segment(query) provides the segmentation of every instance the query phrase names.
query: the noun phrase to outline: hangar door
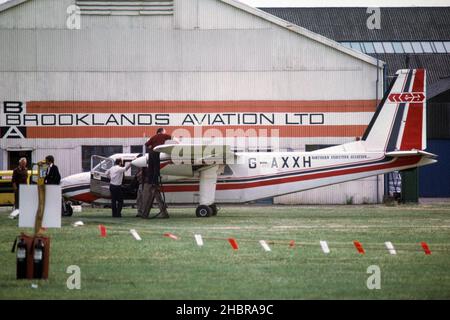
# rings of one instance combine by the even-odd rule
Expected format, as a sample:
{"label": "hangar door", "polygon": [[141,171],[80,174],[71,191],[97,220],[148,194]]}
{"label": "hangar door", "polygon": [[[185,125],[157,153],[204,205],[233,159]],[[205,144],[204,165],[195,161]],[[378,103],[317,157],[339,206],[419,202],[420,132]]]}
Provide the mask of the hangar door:
{"label": "hangar door", "polygon": [[32,151],[30,150],[19,150],[15,151],[8,151],[8,170],[12,170],[16,168],[18,165],[19,160],[23,157],[27,159],[27,167],[31,169],[32,157]]}
{"label": "hangar door", "polygon": [[438,155],[437,163],[427,166],[419,168],[420,177],[419,178],[419,193],[421,197],[450,197],[450,140],[448,139],[427,140],[427,151]]}

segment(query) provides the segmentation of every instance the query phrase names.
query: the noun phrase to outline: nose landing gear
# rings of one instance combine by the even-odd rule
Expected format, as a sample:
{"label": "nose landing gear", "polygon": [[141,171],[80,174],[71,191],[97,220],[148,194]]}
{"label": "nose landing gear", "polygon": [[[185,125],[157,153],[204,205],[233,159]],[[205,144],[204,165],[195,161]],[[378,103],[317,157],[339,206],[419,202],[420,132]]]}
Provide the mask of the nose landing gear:
{"label": "nose landing gear", "polygon": [[66,202],[63,198],[62,205],[62,216],[68,217],[72,216],[73,212],[73,207],[72,209],[71,203],[70,201]]}

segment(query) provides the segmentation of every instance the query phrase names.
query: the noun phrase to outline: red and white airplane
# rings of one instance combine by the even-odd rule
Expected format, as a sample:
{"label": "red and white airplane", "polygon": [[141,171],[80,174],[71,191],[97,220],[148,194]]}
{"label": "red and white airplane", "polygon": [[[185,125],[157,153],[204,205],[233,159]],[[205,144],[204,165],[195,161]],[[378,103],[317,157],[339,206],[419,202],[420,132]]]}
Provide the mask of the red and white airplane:
{"label": "red and white airplane", "polygon": [[[216,203],[240,203],[292,193],[400,170],[418,167],[434,163],[436,155],[426,152],[426,73],[424,69],[398,70],[390,87],[382,100],[361,140],[310,152],[232,152],[229,146],[223,145],[218,146],[194,145],[169,143],[156,148],[161,154],[161,174],[167,203],[199,203],[195,213],[199,218],[217,214]],[[147,165],[147,157],[136,154],[118,154],[103,159],[90,172],[73,175],[62,179],[63,196],[67,199],[85,202],[109,203],[108,180],[104,173],[118,157],[131,162],[136,167],[143,167]],[[128,203],[133,202],[135,196],[132,192],[126,196]],[[125,185],[129,182],[133,175],[129,174],[125,178]]]}

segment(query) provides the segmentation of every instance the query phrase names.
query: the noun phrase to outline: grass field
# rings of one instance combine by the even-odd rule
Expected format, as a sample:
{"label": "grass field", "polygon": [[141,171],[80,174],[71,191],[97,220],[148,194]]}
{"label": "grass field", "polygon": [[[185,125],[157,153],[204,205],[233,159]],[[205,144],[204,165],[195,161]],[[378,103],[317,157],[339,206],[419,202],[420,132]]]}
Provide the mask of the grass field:
{"label": "grass field", "polygon": [[[276,299],[450,299],[450,206],[443,204],[428,205],[387,207],[383,206],[326,206],[223,207],[217,217],[196,219],[193,208],[170,208],[171,219],[165,220],[142,220],[134,217],[134,209],[124,209],[123,219],[111,219],[110,210],[85,208],[70,218],[63,218],[62,228],[46,231],[52,238],[50,276],[48,281],[15,280],[15,255],[10,252],[13,239],[20,232],[15,221],[8,219],[5,209],[0,214],[0,299]],[[70,290],[66,288],[67,268],[72,264],[81,268],[81,290]],[[369,290],[366,285],[368,276],[367,268],[372,265],[380,266],[381,273],[381,290]],[[390,240],[397,249],[397,255],[390,255],[383,244]],[[319,240],[328,241],[331,253],[326,255],[321,250]],[[352,240],[360,241],[366,251],[365,255],[358,254]],[[195,233],[202,234],[205,244],[198,248],[193,237]],[[422,240],[429,244],[432,254],[426,256],[419,244]],[[235,237],[240,250],[234,251],[225,239]],[[108,234],[105,239],[99,236],[98,224],[106,225]],[[266,253],[258,242],[262,239],[268,241],[272,251]],[[142,241],[136,241],[128,231],[134,227],[142,237]],[[167,232],[178,235],[179,241],[162,236]],[[86,226],[74,228],[71,223],[82,220]],[[290,240],[295,240],[295,247],[289,247]],[[32,288],[31,283],[37,283],[39,288]]]}

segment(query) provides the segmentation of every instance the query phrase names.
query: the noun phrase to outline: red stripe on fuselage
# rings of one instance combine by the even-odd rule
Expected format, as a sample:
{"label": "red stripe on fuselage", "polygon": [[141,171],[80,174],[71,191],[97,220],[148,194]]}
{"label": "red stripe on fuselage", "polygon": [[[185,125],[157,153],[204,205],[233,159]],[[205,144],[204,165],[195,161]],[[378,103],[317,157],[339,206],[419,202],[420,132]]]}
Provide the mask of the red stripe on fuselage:
{"label": "red stripe on fuselage", "polygon": [[[221,190],[244,189],[258,187],[309,180],[331,177],[350,174],[387,169],[415,164],[420,161],[421,157],[417,156],[413,157],[408,157],[398,158],[394,161],[389,163],[374,165],[370,167],[359,167],[333,171],[330,172],[314,173],[297,176],[252,182],[232,183],[218,183],[216,189]],[[194,192],[199,191],[199,184],[193,184],[191,185],[165,185],[162,189],[166,192]]]}
{"label": "red stripe on fuselage", "polygon": [[167,166],[168,165],[172,163],[172,161],[170,160],[166,160],[168,161],[162,162],[160,164],[160,170]]}
{"label": "red stripe on fuselage", "polygon": [[[87,193],[83,193],[72,196],[69,198],[71,199],[82,202],[90,203],[95,201],[96,200],[100,198],[96,196],[89,192],[85,192]],[[88,188],[87,190],[89,190]]]}

